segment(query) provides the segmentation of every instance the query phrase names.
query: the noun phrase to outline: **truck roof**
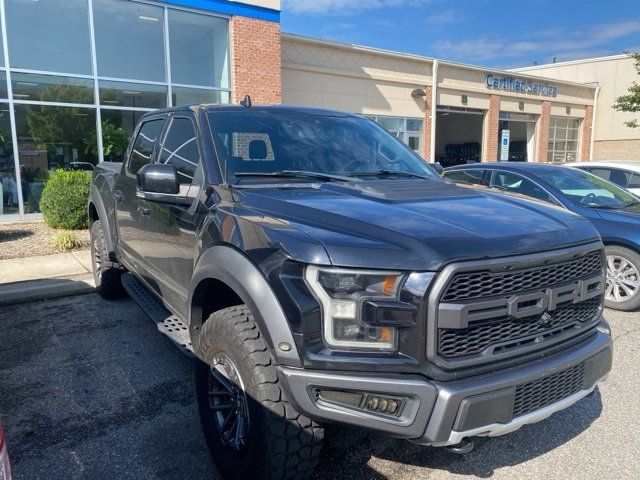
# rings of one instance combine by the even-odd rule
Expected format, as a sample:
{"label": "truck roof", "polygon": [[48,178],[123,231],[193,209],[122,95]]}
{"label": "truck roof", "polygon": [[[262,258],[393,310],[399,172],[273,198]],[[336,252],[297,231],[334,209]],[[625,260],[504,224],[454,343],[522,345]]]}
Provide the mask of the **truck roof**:
{"label": "truck roof", "polygon": [[202,112],[203,111],[209,112],[228,111],[247,111],[278,114],[292,114],[294,113],[301,114],[348,117],[354,117],[359,115],[342,111],[310,107],[279,105],[254,105],[250,107],[234,104],[209,104],[195,103],[185,105],[156,110],[146,113],[142,118],[163,113],[168,113],[184,111]]}

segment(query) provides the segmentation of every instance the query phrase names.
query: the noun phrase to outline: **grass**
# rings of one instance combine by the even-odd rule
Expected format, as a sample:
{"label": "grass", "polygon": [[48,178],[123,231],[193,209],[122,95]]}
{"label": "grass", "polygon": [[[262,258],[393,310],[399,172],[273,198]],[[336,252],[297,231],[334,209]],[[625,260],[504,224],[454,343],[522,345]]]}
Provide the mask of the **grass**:
{"label": "grass", "polygon": [[60,230],[51,237],[49,243],[52,248],[58,251],[66,251],[78,249],[87,246],[87,242],[76,233],[71,231],[64,230]]}

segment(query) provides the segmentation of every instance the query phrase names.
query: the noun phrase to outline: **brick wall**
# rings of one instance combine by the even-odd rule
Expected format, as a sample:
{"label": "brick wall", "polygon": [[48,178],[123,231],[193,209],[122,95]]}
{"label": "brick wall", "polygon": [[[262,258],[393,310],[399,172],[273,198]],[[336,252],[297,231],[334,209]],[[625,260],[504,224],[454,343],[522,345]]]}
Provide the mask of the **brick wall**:
{"label": "brick wall", "polygon": [[549,131],[550,121],[551,102],[547,101],[542,101],[541,114],[539,118],[537,127],[536,162],[547,162],[548,154]]}
{"label": "brick wall", "polygon": [[499,123],[500,101],[500,95],[490,95],[489,102],[489,108],[486,114],[484,131],[485,137],[483,143],[485,150],[482,155],[484,161],[489,162],[496,162],[499,157]]}
{"label": "brick wall", "polygon": [[433,130],[432,128],[432,124],[435,120],[435,109],[432,109],[431,102],[432,104],[432,86],[425,86],[424,90],[426,94],[425,98],[425,102],[422,137],[422,157],[428,162],[432,162],[435,160],[431,158],[431,139]]}
{"label": "brick wall", "polygon": [[233,101],[237,103],[247,94],[251,95],[254,104],[280,104],[282,100],[281,69],[281,33],[279,24],[245,17],[235,16],[231,20],[233,91]]}
{"label": "brick wall", "polygon": [[580,146],[580,150],[579,161],[588,161],[590,157],[591,141],[592,137],[593,115],[593,106],[589,105],[585,107],[585,117],[582,123],[582,128]]}

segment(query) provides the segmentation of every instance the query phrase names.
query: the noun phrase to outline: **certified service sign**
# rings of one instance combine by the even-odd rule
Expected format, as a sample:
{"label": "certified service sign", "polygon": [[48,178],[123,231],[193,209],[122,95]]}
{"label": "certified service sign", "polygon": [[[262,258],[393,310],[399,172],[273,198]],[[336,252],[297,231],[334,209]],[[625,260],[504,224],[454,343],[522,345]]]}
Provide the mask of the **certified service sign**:
{"label": "certified service sign", "polygon": [[500,90],[551,97],[556,97],[558,92],[557,87],[547,84],[536,83],[530,80],[517,79],[513,77],[497,77],[492,74],[486,74],[485,79],[485,84],[488,89]]}

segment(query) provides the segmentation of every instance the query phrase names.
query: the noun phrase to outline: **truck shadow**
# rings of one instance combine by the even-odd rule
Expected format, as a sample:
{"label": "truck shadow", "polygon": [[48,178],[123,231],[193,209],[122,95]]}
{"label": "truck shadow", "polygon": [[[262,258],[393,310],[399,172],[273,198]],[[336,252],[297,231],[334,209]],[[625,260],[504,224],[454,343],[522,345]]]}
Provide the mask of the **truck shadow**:
{"label": "truck shadow", "polygon": [[499,469],[523,463],[556,449],[582,433],[600,416],[602,409],[601,394],[597,389],[595,394],[537,424],[526,426],[511,434],[493,438],[476,438],[473,452],[461,456],[440,448],[419,446],[404,440],[385,437],[357,430],[348,430],[331,427],[327,431],[325,444],[320,463],[322,469],[314,476],[314,480],[334,478],[349,479],[383,480],[404,470],[408,479],[417,476],[420,468],[445,471],[455,474],[489,478]]}

